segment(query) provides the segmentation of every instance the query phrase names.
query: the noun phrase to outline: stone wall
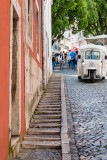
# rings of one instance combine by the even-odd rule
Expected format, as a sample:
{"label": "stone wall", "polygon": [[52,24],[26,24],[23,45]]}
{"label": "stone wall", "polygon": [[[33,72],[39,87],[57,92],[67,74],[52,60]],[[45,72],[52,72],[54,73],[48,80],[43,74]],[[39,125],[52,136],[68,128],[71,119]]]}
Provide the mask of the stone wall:
{"label": "stone wall", "polygon": [[30,128],[29,127],[30,120],[39,101],[43,92],[42,83],[42,71],[36,62],[30,54],[28,49],[26,49],[26,51],[25,56],[26,54],[25,63],[25,117],[26,125],[26,129]]}

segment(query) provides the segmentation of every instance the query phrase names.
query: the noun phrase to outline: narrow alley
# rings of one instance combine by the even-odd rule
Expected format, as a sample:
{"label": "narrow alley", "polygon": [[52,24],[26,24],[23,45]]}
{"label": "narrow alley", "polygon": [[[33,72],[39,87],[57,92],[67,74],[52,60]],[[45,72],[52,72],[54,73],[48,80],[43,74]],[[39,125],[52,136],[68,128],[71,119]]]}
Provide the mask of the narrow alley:
{"label": "narrow alley", "polygon": [[0,0],[0,160],[107,160],[107,0]]}

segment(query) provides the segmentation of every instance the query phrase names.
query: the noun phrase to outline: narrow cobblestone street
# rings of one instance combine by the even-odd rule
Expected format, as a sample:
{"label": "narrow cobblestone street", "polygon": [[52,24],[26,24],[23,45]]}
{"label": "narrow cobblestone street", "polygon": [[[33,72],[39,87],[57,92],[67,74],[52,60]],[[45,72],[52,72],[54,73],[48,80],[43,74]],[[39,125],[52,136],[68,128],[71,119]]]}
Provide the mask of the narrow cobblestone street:
{"label": "narrow cobblestone street", "polygon": [[107,90],[107,80],[96,80],[95,83],[90,83],[90,81],[88,80],[78,80],[77,73],[77,71],[75,70],[64,68],[61,72],[60,70],[56,68],[55,73],[60,73],[64,74],[65,87],[66,93],[66,101],[68,114],[68,118],[70,142],[71,152],[72,156],[72,160],[79,160],[77,159],[84,160],[107,160],[107,108],[107,94],[106,96]]}

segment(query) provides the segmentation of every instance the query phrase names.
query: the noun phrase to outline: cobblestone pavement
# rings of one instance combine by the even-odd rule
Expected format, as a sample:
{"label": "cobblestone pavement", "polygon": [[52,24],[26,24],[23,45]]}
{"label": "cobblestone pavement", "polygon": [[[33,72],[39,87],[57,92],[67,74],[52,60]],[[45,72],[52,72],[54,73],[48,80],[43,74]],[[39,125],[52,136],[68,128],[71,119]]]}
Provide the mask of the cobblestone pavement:
{"label": "cobblestone pavement", "polygon": [[60,150],[56,150],[54,149],[55,150],[50,149],[52,150],[46,149],[41,149],[43,150],[39,149],[23,149],[25,150],[20,150],[20,152],[16,158],[15,160],[61,160],[61,151]]}
{"label": "cobblestone pavement", "polygon": [[70,139],[71,137],[70,144],[71,148],[72,160],[107,160],[107,80],[96,80],[95,83],[90,83],[90,81],[88,80],[78,80],[77,76],[77,72],[70,69],[64,69],[61,71],[56,70],[55,73],[63,73],[64,75],[66,94],[66,100],[68,113],[69,133]]}

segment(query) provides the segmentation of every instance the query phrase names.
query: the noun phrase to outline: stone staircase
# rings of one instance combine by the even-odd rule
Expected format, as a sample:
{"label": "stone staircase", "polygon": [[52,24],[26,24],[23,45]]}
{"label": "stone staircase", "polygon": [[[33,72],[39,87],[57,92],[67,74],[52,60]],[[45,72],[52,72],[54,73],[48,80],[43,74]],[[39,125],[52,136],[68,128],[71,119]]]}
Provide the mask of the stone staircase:
{"label": "stone staircase", "polygon": [[33,118],[31,121],[30,127],[27,132],[26,137],[25,135],[24,140],[22,143],[22,148],[26,148],[33,149],[31,148],[38,149],[61,149],[61,76],[59,75],[53,75],[42,98],[41,99],[39,104],[34,113]]}

